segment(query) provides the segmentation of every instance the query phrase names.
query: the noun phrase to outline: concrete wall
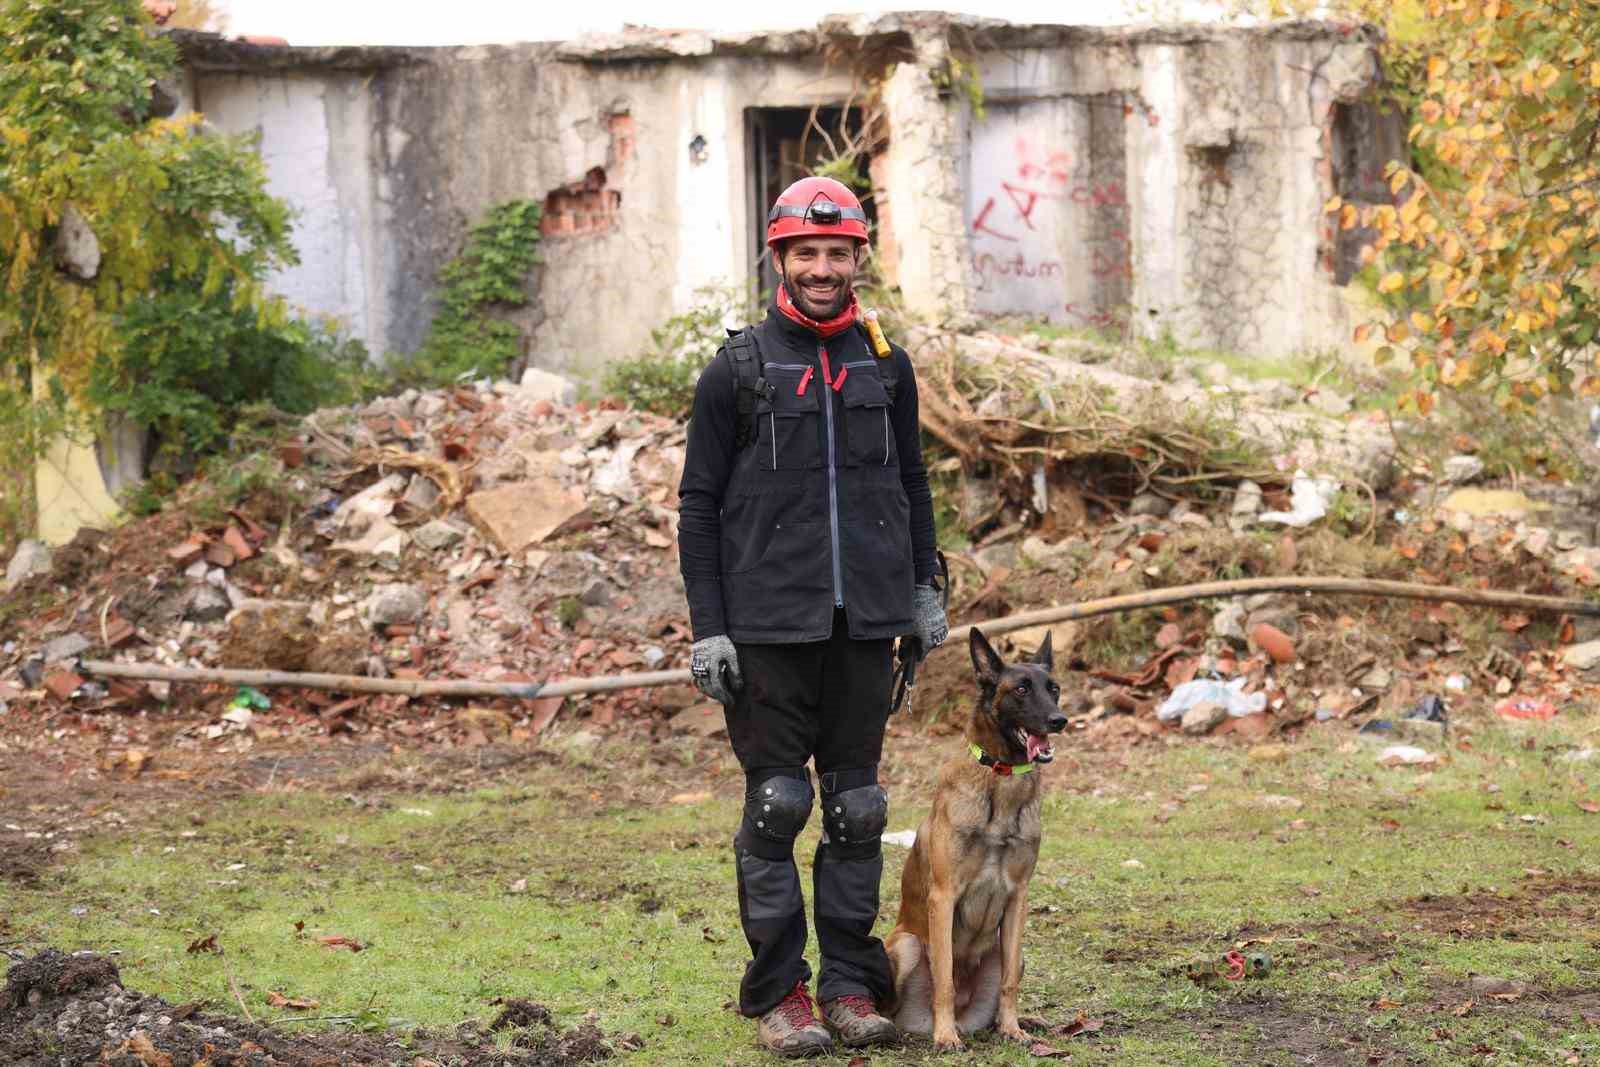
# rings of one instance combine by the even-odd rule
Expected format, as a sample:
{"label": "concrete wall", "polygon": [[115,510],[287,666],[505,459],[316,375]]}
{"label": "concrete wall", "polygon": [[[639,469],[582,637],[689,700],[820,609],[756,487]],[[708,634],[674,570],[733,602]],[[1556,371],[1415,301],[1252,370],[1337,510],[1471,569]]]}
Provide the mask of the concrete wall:
{"label": "concrete wall", "polygon": [[[911,310],[961,320],[971,313],[1036,315],[1062,322],[1104,325],[1129,319],[1138,334],[1172,333],[1187,344],[1269,352],[1339,344],[1348,334],[1348,313],[1333,282],[1334,242],[1319,214],[1335,187],[1332,107],[1370,92],[1378,70],[1364,36],[1320,23],[1262,30],[1076,30],[983,23],[982,32],[950,33],[946,16],[902,15],[851,28],[861,41],[900,59],[883,87],[890,141],[874,172],[893,231],[897,280]],[[212,57],[193,77],[195,101],[222,130],[259,131],[274,190],[295,204],[302,263],[276,279],[277,288],[307,309],[339,315],[377,353],[411,350],[426,336],[437,269],[459,249],[467,227],[495,202],[526,196],[548,203],[542,265],[530,283],[531,307],[517,315],[530,334],[530,362],[585,377],[643,347],[653,326],[690,305],[699,286],[747,282],[753,267],[745,109],[843,104],[853,85],[844,64],[822,59],[820,33],[725,41],[663,33],[606,47],[522,45],[325,56],[318,50],[281,50],[264,70]],[[939,84],[953,39],[977,48],[987,115],[978,121],[962,92]]]}

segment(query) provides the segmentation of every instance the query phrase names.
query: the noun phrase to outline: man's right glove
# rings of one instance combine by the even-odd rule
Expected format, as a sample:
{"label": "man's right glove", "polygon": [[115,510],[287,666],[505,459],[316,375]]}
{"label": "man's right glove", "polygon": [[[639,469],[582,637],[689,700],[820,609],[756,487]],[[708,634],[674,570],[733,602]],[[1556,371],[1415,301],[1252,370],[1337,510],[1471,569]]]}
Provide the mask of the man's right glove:
{"label": "man's right glove", "polygon": [[[735,646],[727,635],[717,635],[696,641],[692,644],[691,672],[695,686],[705,695],[723,705],[730,705],[735,701],[733,691],[742,688],[742,678]],[[727,676],[724,683],[724,670]]]}

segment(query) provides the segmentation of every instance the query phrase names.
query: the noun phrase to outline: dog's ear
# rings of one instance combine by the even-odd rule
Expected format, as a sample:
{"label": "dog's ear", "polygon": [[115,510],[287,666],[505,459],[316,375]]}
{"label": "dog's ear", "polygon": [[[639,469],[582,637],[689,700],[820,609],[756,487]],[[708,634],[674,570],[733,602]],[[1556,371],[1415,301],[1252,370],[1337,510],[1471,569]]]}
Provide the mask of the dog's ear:
{"label": "dog's ear", "polygon": [[1052,639],[1053,631],[1047,630],[1043,641],[1030,662],[1041,667],[1048,673],[1053,673],[1053,660]]}
{"label": "dog's ear", "polygon": [[974,626],[969,633],[969,647],[974,667],[980,684],[987,686],[995,685],[1000,674],[1004,669],[1004,663],[979,629]]}

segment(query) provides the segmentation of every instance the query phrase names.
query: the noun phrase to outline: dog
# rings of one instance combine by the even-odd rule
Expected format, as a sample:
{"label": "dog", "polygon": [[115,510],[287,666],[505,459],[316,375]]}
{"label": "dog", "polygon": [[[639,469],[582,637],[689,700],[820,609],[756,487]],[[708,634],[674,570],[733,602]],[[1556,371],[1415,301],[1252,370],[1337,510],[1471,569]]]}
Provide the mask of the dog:
{"label": "dog", "polygon": [[931,1037],[938,1049],[961,1049],[963,1035],[994,1027],[1008,1039],[1028,1040],[1019,1026],[1016,1003],[1022,972],[1022,940],[1028,890],[1042,839],[1040,766],[1054,758],[1048,735],[1064,730],[1068,720],[1059,707],[1060,688],[1052,677],[1053,656],[1049,634],[1030,661],[1008,666],[976,627],[968,639],[980,695],[965,732],[968,750],[942,767],[929,816],[920,825],[903,871],[901,903],[896,925],[885,944],[894,977],[892,1001],[886,1011],[904,1033]]}

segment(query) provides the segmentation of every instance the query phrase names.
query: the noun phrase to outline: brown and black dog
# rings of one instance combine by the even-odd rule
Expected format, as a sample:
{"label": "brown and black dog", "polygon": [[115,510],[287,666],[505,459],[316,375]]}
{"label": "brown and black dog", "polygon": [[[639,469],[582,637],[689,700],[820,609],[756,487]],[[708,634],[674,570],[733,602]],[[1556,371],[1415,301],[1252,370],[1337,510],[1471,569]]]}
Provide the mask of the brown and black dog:
{"label": "brown and black dog", "polygon": [[1027,890],[1041,845],[1041,783],[1037,768],[1054,757],[1047,735],[1064,729],[1068,720],[1058,707],[1060,688],[1051,676],[1053,658],[1049,634],[1030,662],[1006,666],[978,628],[971,629],[969,643],[980,695],[966,730],[967,749],[941,769],[931,811],[918,830],[902,876],[902,896],[897,925],[885,943],[894,973],[894,1001],[888,1010],[903,1033],[930,1036],[944,1050],[962,1047],[961,1035],[995,1027],[1008,1038],[1027,1040],[1018,1023],[1016,1003],[1022,971],[1022,934],[1027,911]]}

